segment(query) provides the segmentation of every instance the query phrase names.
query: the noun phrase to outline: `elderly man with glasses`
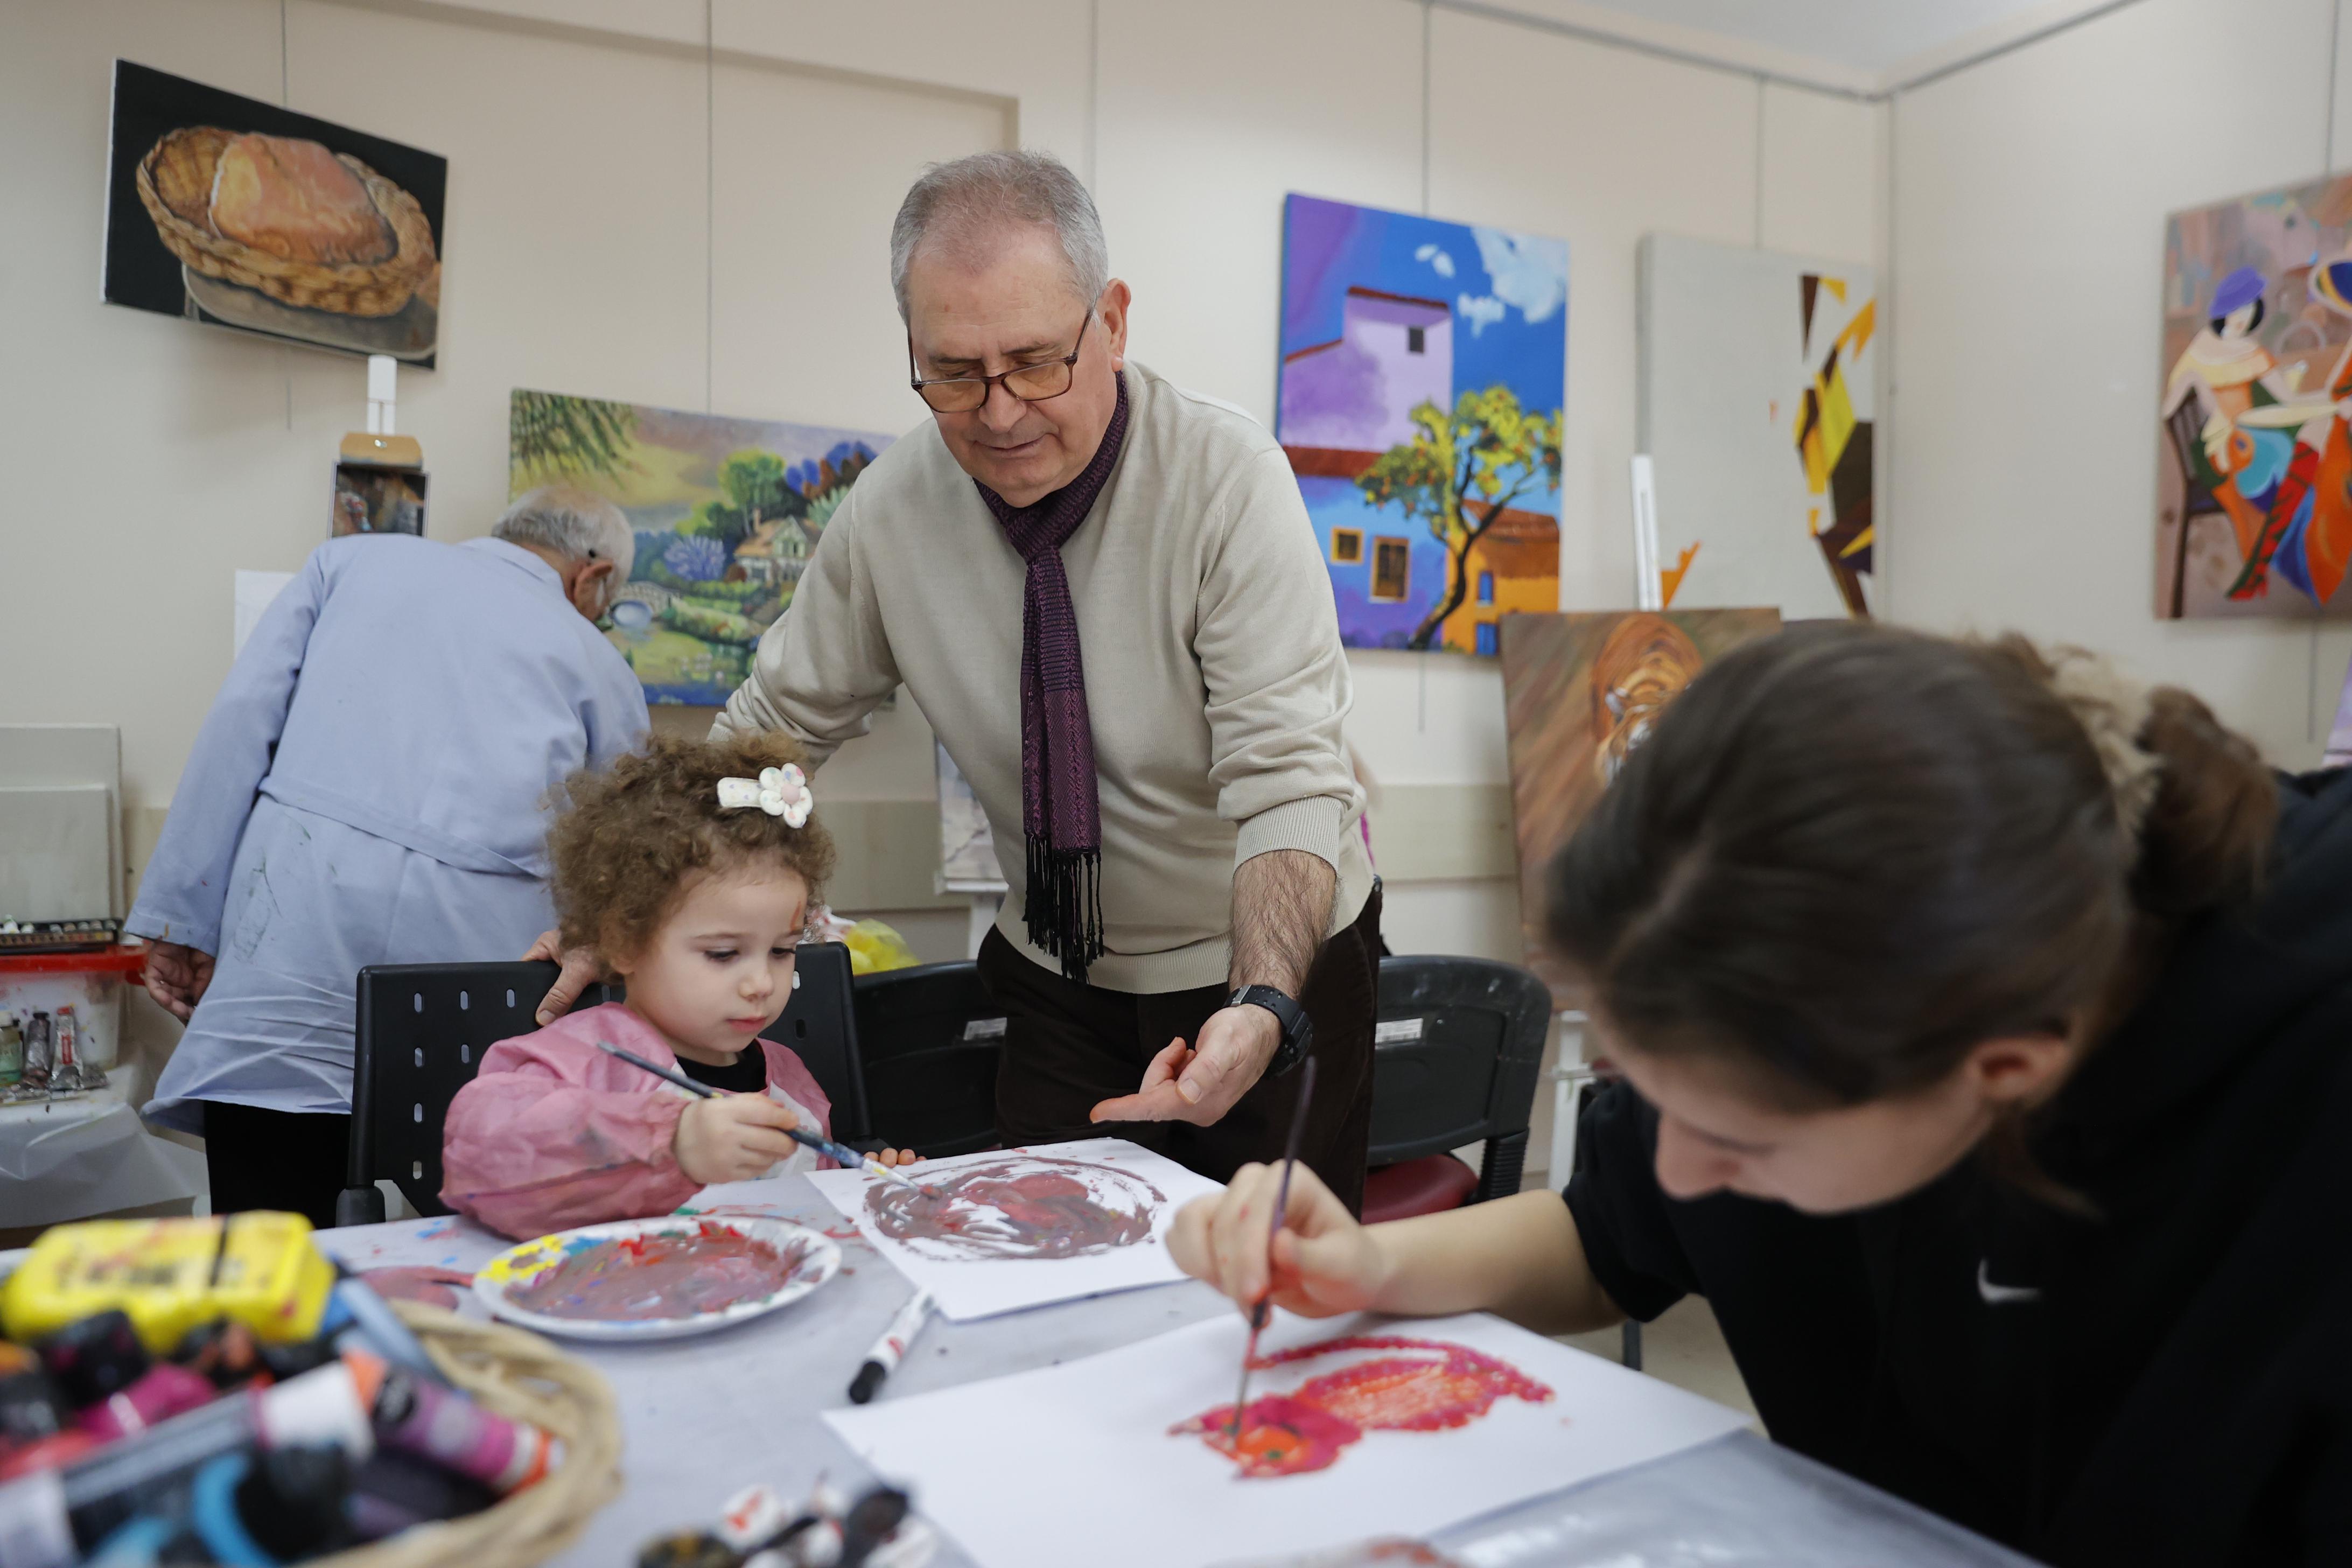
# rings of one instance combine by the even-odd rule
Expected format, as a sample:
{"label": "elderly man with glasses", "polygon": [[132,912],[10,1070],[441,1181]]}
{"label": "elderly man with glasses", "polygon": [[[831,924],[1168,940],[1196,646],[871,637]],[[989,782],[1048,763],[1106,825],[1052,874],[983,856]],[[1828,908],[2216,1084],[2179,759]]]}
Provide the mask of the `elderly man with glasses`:
{"label": "elderly man with glasses", "polygon": [[260,620],[232,667],[195,741],[125,929],[151,939],[145,987],[187,1026],[144,1111],[152,1121],[205,1135],[214,1212],[283,1207],[331,1226],[344,1172],[352,1094],[355,974],[366,964],[473,961],[514,952],[549,922],[542,799],[572,770],[603,763],[638,743],[649,725],[640,683],[594,624],[631,570],[635,538],[618,508],[596,497],[550,487],[513,502],[488,537],[453,545],[397,534],[347,536],[320,544]]}
{"label": "elderly man with glasses", "polygon": [[930,169],[908,192],[892,231],[892,279],[908,332],[911,383],[931,418],[883,454],[845,499],[719,727],[785,730],[822,763],[903,683],[989,815],[1012,892],[979,957],[982,976],[1009,1019],[997,1092],[998,1131],[1009,1146],[1121,1132],[1215,1178],[1282,1153],[1307,1056],[1318,1063],[1301,1154],[1342,1196],[1360,1202],[1368,1135],[1380,899],[1355,824],[1362,805],[1340,738],[1351,689],[1326,571],[1286,457],[1267,431],[1233,406],[1181,389],[1126,357],[1130,289],[1110,277],[1100,222],[1084,185],[1049,155],[992,152]]}

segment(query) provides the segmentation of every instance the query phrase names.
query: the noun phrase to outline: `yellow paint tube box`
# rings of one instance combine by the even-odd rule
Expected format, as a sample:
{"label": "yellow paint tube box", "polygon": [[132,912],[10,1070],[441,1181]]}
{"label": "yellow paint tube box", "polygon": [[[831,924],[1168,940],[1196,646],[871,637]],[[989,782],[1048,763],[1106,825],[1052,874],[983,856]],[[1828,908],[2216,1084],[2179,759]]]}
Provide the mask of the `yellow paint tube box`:
{"label": "yellow paint tube box", "polygon": [[243,1322],[266,1342],[305,1341],[317,1332],[336,1278],[332,1266],[312,1243],[310,1221],[293,1213],[247,1212],[223,1217],[95,1221],[53,1226],[37,1240],[29,1254],[0,1289],[0,1326],[12,1340],[32,1342],[91,1314],[115,1309],[126,1311],[150,1352],[166,1353],[194,1329],[226,1317]]}

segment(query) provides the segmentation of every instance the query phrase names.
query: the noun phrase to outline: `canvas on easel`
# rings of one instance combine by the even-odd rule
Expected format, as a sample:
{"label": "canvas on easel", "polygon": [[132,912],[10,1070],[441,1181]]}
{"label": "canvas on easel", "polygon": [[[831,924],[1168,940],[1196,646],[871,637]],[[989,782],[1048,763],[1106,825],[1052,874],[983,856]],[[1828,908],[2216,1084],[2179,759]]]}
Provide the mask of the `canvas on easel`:
{"label": "canvas on easel", "polygon": [[1675,583],[1665,601],[1689,607],[1769,604],[1789,618],[1868,616],[1874,551],[1874,488],[1878,336],[1874,279],[1871,268],[1652,234],[1639,247],[1637,446],[1654,462],[1658,558],[1651,564]]}
{"label": "canvas on easel", "polygon": [[1501,645],[1508,752],[1520,879],[1521,921],[1528,965],[1551,986],[1557,1005],[1569,1006],[1568,978],[1549,954],[1542,933],[1546,875],[1554,858],[1669,704],[1711,659],[1750,639],[1777,633],[1782,621],[1776,608],[1511,616],[1503,621]]}

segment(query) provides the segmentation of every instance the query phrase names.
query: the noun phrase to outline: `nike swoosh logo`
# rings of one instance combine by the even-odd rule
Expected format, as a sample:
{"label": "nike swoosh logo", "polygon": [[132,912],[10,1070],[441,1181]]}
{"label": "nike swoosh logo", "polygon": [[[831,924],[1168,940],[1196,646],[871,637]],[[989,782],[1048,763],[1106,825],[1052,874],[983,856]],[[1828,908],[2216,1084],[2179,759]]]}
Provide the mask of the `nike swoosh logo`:
{"label": "nike swoosh logo", "polygon": [[1989,1261],[1980,1259],[1977,1279],[1977,1287],[1981,1299],[1989,1305],[2014,1304],[2039,1301],[2043,1292],[2038,1288],[2004,1286],[1993,1283],[1989,1277]]}

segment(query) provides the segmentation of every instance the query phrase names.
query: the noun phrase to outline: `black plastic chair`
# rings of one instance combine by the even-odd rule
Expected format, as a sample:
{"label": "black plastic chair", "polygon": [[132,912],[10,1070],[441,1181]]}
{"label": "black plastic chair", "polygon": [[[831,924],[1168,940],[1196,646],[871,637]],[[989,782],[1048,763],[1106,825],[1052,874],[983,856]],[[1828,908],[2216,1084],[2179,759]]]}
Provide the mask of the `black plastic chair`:
{"label": "black plastic chair", "polygon": [[[443,1129],[449,1105],[478,1069],[483,1052],[497,1042],[537,1030],[535,1009],[560,972],[552,962],[371,966],[358,974],[352,1131],[345,1186],[337,1202],[337,1225],[380,1224],[386,1214],[377,1179],[390,1179],[420,1215],[449,1214],[441,1201]],[[773,1034],[793,1047],[834,1103],[835,1118],[862,1119],[863,1102],[849,997],[850,964],[845,946],[813,943],[801,950],[793,997]],[[574,1009],[622,999],[623,986],[591,985]]]}
{"label": "black plastic chair", "polygon": [[856,1048],[862,1066],[868,1123],[858,1137],[939,1158],[995,1146],[995,1084],[1005,1033],[1005,1015],[982,984],[975,963],[961,962],[916,966],[858,976],[854,984]]}
{"label": "black plastic chair", "polygon": [[[1517,966],[1474,957],[1413,955],[1385,958],[1380,963],[1367,1208],[1390,1217],[1508,1195],[1518,1190],[1527,1155],[1532,1108],[1551,1015],[1550,995],[1541,981]],[[1472,1182],[1451,1150],[1484,1141],[1482,1166]]]}
{"label": "black plastic chair", "polygon": [[[439,1201],[443,1126],[450,1102],[478,1071],[482,1055],[492,1044],[536,1030],[535,1010],[560,972],[553,962],[370,966],[360,972],[357,984],[352,1111],[346,1187],[337,1199],[338,1226],[379,1223],[385,1217],[384,1198],[374,1182],[389,1178],[421,1215],[441,1215],[451,1212]],[[591,1006],[604,999],[599,987],[578,1005]]]}

